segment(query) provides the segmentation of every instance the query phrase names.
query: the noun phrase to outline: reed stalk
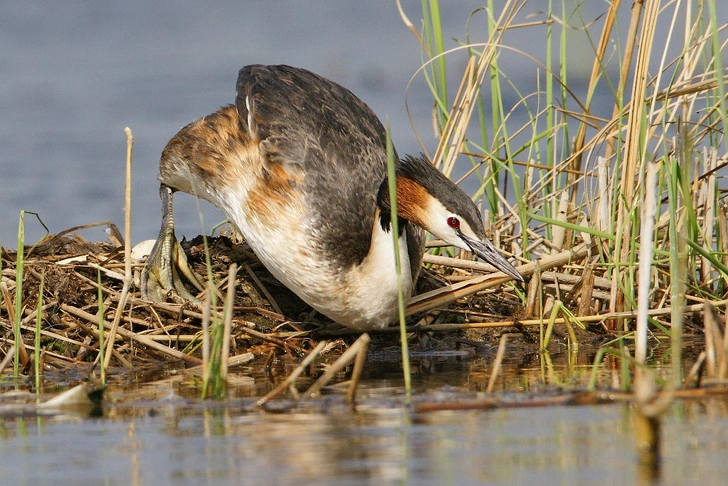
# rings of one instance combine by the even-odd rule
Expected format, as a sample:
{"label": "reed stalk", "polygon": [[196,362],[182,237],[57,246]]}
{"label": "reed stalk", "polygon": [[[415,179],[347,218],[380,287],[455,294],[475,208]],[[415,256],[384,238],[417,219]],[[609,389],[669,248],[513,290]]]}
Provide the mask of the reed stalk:
{"label": "reed stalk", "polygon": [[[680,383],[682,319],[688,308],[685,297],[719,303],[728,281],[728,231],[724,169],[728,120],[725,92],[728,73],[723,65],[728,27],[717,15],[716,0],[711,0],[703,7],[692,2],[610,2],[601,16],[584,20],[582,8],[549,2],[541,18],[522,18],[522,7],[533,2],[488,2],[483,18],[488,42],[471,44],[470,30],[481,10],[468,16],[466,40],[455,47],[427,44],[426,39],[446,39],[458,34],[433,32],[431,5],[424,5],[423,69],[438,110],[444,99],[452,100],[444,119],[434,160],[446,174],[453,174],[458,155],[485,162],[464,170],[482,177],[473,199],[483,196],[485,216],[492,225],[494,240],[518,256],[548,262],[548,255],[570,254],[570,274],[581,277],[586,269],[611,284],[609,295],[584,293],[580,311],[605,316],[608,329],[631,333],[637,322],[669,335],[673,345],[674,386]],[[453,283],[446,289],[413,298],[408,314],[431,309],[487,288],[479,276],[466,283]],[[657,200],[651,238],[645,229],[643,195],[647,188],[646,171],[651,164],[659,164],[653,189]],[[535,79],[536,92],[521,91],[511,79],[508,66],[526,62],[546,76]],[[544,64],[537,61],[538,49],[524,53],[508,45],[516,28],[520,35],[543,35]],[[610,345],[618,346],[624,386],[629,386],[630,359],[621,339]],[[587,42],[594,49],[588,62],[574,60],[574,42]],[[637,255],[650,249],[652,255],[642,275],[654,281],[638,283]],[[553,321],[554,299],[546,298],[536,322]],[[630,8],[628,29],[621,35],[617,28],[619,14]],[[490,104],[490,116],[469,116],[486,98]],[[633,311],[647,313],[648,320],[612,319]],[[583,87],[573,81],[582,65],[588,66]],[[444,64],[442,57],[461,56],[464,51],[468,58]],[[530,310],[543,295],[529,295]],[[669,325],[654,316],[665,311]],[[650,345],[640,339],[639,355]],[[548,342],[548,329],[544,329],[544,342]],[[534,270],[523,265],[525,275]],[[439,264],[436,256],[426,261]],[[481,138],[476,145],[470,135]]]}
{"label": "reed stalk", "polygon": [[23,273],[24,269],[25,215],[25,211],[21,210],[19,220],[16,261],[16,280],[15,295],[14,332],[15,350],[13,372],[16,379],[19,375],[19,368],[20,356],[24,349],[21,332],[21,324],[23,304]]}
{"label": "reed stalk", "polygon": [[42,326],[43,304],[43,297],[45,277],[45,271],[42,272],[39,286],[38,301],[36,311],[36,323],[34,347],[34,360],[35,384],[36,394],[39,394],[41,389],[40,383],[41,377],[41,334]]}
{"label": "reed stalk", "polygon": [[400,333],[401,351],[405,390],[409,401],[411,394],[411,381],[409,356],[406,325],[405,308],[406,305],[403,288],[403,271],[399,246],[400,235],[397,211],[397,190],[396,167],[397,162],[394,151],[389,124],[387,119],[386,130],[387,168],[391,214],[391,229],[393,241],[395,264],[395,269],[397,276],[398,286],[398,317]]}
{"label": "reed stalk", "polygon": [[106,386],[106,367],[104,364],[104,359],[101,357],[105,356],[105,321],[104,298],[103,288],[101,282],[101,269],[97,270],[98,314],[98,327],[99,331],[98,335],[99,343],[98,359],[100,370],[101,382],[102,386]]}
{"label": "reed stalk", "polygon": [[132,130],[128,127],[124,129],[127,141],[127,147],[125,169],[125,209],[124,260],[124,268],[125,270],[123,287],[119,304],[116,310],[113,322],[109,331],[107,352],[102,363],[102,368],[108,368],[111,358],[118,327],[127,302],[133,281],[133,276],[131,266],[131,221],[132,161],[134,140]]}

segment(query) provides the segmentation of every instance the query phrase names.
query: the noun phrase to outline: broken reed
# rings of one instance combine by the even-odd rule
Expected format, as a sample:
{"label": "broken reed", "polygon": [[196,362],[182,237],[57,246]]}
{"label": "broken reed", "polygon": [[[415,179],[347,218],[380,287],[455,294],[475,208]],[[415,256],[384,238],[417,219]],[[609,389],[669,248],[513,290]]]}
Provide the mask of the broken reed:
{"label": "broken reed", "polygon": [[21,326],[23,295],[22,289],[24,264],[24,226],[25,212],[21,210],[19,219],[18,238],[18,249],[16,255],[16,276],[15,299],[14,330],[14,339],[15,349],[13,373],[16,378],[19,376],[19,364],[21,352],[24,351],[21,330]]}
{"label": "broken reed", "polygon": [[103,356],[105,356],[105,343],[104,334],[105,330],[104,319],[104,310],[105,306],[104,301],[104,296],[100,268],[97,271],[97,289],[98,309],[97,313],[98,317],[98,332],[99,352],[97,356],[97,361],[100,365],[101,386],[106,386],[106,367],[104,364]]}
{"label": "broken reed", "polygon": [[[577,317],[637,310],[637,256],[642,245],[651,245],[649,307],[673,309],[670,319],[650,318],[650,325],[679,341],[683,302],[678,283],[687,279],[686,295],[693,301],[717,301],[726,289],[728,242],[725,190],[726,105],[723,87],[727,77],[718,54],[726,39],[726,25],[717,24],[714,0],[707,2],[652,2],[608,5],[605,12],[580,11],[583,7],[550,2],[538,21],[530,12],[543,9],[540,3],[514,0],[471,13],[461,45],[447,51],[440,40],[453,34],[438,32],[438,1],[423,2],[422,50],[427,61],[421,71],[432,93],[437,148],[430,158],[448,174],[463,174],[479,181],[472,198],[482,204],[496,244],[524,261],[537,260],[586,243],[589,255],[571,262],[567,273],[609,281],[609,295],[597,297],[585,292],[575,298]],[[645,169],[649,163],[657,164],[657,211],[653,238],[645,240],[640,233],[645,185]],[[577,65],[572,50],[583,53],[583,44],[592,45],[591,74],[586,85],[571,83]],[[533,315],[547,321],[563,296],[545,291],[543,303],[535,305]],[[534,78],[520,84],[509,77],[508,66],[532,63]],[[522,52],[508,45],[516,36],[542,40],[528,46],[544,46],[543,51]],[[632,319],[610,319],[603,324],[612,331],[632,332]],[[617,31],[619,8],[630,15],[630,29]],[[488,32],[484,43],[472,41],[471,33]],[[519,87],[524,84],[537,87],[527,92]]]}
{"label": "broken reed", "polygon": [[34,347],[34,361],[35,383],[36,393],[39,394],[41,387],[41,331],[42,327],[43,299],[45,276],[44,270],[41,276],[38,294],[38,301],[36,311],[36,321]]}

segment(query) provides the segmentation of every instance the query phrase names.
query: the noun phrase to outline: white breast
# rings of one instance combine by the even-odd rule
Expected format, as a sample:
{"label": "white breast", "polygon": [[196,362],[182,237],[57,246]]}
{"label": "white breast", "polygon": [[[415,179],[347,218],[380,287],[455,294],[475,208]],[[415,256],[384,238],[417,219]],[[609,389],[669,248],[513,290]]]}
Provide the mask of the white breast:
{"label": "white breast", "polygon": [[[394,244],[392,233],[383,231],[378,221],[374,223],[370,252],[360,265],[342,270],[329,265],[325,255],[317,254],[310,229],[313,225],[301,207],[291,207],[277,218],[275,225],[268,221],[264,223],[242,212],[240,201],[246,199],[239,193],[221,194],[219,207],[228,209],[227,216],[234,223],[266,268],[282,283],[315,309],[340,324],[363,331],[385,327],[397,319],[397,278],[394,256]],[[407,248],[406,231],[399,239],[403,290],[406,303],[411,296],[413,285]]]}

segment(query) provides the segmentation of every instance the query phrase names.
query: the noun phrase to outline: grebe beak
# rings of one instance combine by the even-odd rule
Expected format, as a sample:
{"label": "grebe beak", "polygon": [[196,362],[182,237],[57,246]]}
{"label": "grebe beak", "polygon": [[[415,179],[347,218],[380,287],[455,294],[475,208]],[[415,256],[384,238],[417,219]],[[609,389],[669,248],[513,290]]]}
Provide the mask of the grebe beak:
{"label": "grebe beak", "polygon": [[490,241],[486,240],[481,240],[467,236],[459,231],[460,238],[464,241],[471,251],[485,261],[504,273],[514,278],[519,281],[523,282],[524,278],[513,265],[500,254]]}

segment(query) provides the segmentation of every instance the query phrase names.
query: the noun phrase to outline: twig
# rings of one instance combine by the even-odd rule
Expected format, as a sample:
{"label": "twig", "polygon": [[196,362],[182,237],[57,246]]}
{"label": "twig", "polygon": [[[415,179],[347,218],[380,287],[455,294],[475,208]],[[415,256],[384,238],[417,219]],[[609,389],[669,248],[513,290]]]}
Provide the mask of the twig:
{"label": "twig", "polygon": [[[160,344],[143,336],[119,327],[116,332],[129,339],[161,352],[171,357],[179,359],[196,364],[201,363],[200,359],[186,354],[179,351]],[[97,324],[98,317],[66,304],[61,304],[60,308],[64,311],[81,318],[93,324]],[[111,324],[105,321],[105,326]],[[110,345],[108,349],[113,349]]]}
{"label": "twig", "polygon": [[222,380],[227,380],[227,365],[229,357],[233,311],[233,307],[235,296],[235,288],[237,273],[237,264],[233,263],[229,269],[227,295],[225,301],[224,322],[223,337],[221,355],[220,376]]}
{"label": "twig", "polygon": [[127,138],[126,174],[125,185],[125,239],[124,243],[125,261],[125,278],[117,310],[109,334],[107,343],[108,347],[102,365],[104,368],[108,368],[110,362],[115,339],[121,316],[126,305],[129,294],[130,287],[133,281],[133,276],[131,266],[131,176],[133,145],[133,136],[129,127],[125,127],[125,131]]}
{"label": "twig", "polygon": [[502,362],[505,352],[508,334],[503,334],[500,339],[499,345],[495,359],[492,368],[488,384],[486,391],[488,393],[492,393],[494,388],[496,379],[500,371],[501,366]]}
{"label": "twig", "polygon": [[[309,388],[306,392],[306,397],[315,398],[320,394],[320,390],[342,369],[354,358],[366,353],[366,349],[370,341],[369,335],[365,333],[353,344],[339,357],[336,362],[326,368],[326,371]],[[350,388],[348,396],[354,396],[354,392]],[[355,387],[358,383],[358,376],[353,385]]]}
{"label": "twig", "polygon": [[299,366],[274,389],[265,396],[256,402],[256,406],[261,406],[288,388],[291,384],[295,383],[296,379],[301,375],[314,359],[318,356],[328,343],[325,341],[320,341],[316,347],[306,356]]}

